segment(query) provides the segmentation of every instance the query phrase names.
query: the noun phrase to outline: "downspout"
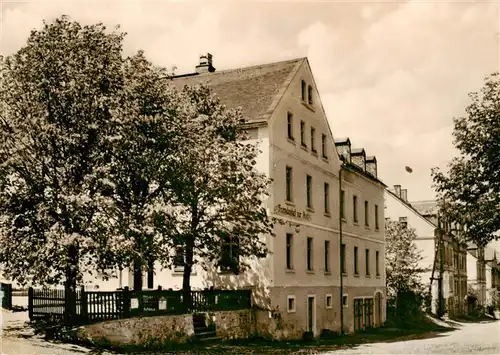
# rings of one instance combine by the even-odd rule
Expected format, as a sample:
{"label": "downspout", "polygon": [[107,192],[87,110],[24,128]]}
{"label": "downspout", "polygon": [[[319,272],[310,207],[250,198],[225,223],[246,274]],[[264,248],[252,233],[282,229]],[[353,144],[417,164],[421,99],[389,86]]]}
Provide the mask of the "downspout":
{"label": "downspout", "polygon": [[339,269],[340,291],[340,331],[343,336],[344,332],[344,322],[343,301],[343,260],[345,259],[345,255],[342,254],[343,235],[342,230],[342,207],[341,203],[342,193],[342,179],[343,161],[341,161],[339,172],[339,252],[340,256],[339,260]]}

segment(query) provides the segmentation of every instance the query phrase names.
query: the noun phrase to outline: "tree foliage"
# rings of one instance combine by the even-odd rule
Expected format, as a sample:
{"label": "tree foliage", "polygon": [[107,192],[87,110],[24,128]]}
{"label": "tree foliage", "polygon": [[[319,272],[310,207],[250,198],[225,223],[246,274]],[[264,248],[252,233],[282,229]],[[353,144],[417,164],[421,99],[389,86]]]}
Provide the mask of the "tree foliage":
{"label": "tree foliage", "polygon": [[[175,117],[184,115],[184,107],[181,95],[167,83],[165,70],[154,66],[146,59],[142,51],[124,61],[123,71],[124,89],[120,94],[119,105],[112,113],[112,120],[115,127],[115,134],[110,152],[112,157],[108,165],[107,188],[105,194],[113,199],[108,209],[114,227],[113,231],[118,237],[115,244],[109,244],[109,238],[103,238],[102,250],[106,250],[107,264],[124,268],[133,264],[135,269],[134,288],[142,288],[142,274],[145,263],[150,267],[155,258],[159,257],[160,245],[165,244],[164,238],[169,236],[160,233],[157,227],[158,215],[169,203],[164,190],[168,188],[169,174],[166,168],[178,150],[177,139],[178,134],[171,122]],[[168,255],[161,255],[163,259],[168,259]]]}
{"label": "tree foliage", "polygon": [[122,58],[123,33],[107,32],[103,25],[82,26],[63,17],[32,33],[26,45],[14,55],[2,60],[0,154],[0,258],[5,275],[21,283],[53,284],[65,281],[73,287],[83,274],[98,271],[104,276],[111,276],[114,267],[127,267],[134,263],[141,272],[143,264],[158,260],[163,267],[171,267],[177,250],[184,255],[184,288],[189,292],[192,266],[200,261],[215,262],[221,258],[235,270],[246,257],[264,257],[267,252],[262,236],[271,232],[272,226],[261,200],[266,196],[269,179],[256,171],[257,147],[241,127],[244,120],[240,111],[226,109],[205,86],[177,90],[170,85],[165,70],[152,65],[141,52],[130,58]]}
{"label": "tree foliage", "polygon": [[414,229],[408,228],[399,222],[388,220],[385,225],[385,254],[386,282],[388,298],[396,298],[399,293],[409,291],[419,293],[422,289],[421,273],[427,271],[419,265],[423,259],[421,252],[417,247],[415,243],[416,235]]}
{"label": "tree foliage", "polygon": [[256,162],[259,151],[256,145],[241,127],[244,121],[240,110],[228,109],[212,96],[207,86],[184,87],[183,93],[189,102],[184,105],[190,109],[185,114],[170,122],[179,137],[177,141],[178,150],[176,156],[168,163],[169,188],[166,192],[171,205],[170,210],[164,212],[164,221],[165,233],[171,233],[169,240],[172,244],[165,246],[183,253],[184,270],[183,289],[187,292],[190,288],[190,276],[193,265],[201,262],[214,264],[223,268],[228,267],[235,273],[247,257],[264,257],[268,252],[262,236],[271,233],[272,225],[261,200],[267,195],[267,190],[270,180],[256,170]]}
{"label": "tree foliage", "polygon": [[499,238],[500,222],[500,77],[498,72],[486,78],[484,86],[479,93],[475,92],[469,94],[472,103],[465,109],[466,115],[454,119],[454,144],[461,155],[454,158],[449,165],[449,169],[446,174],[434,168],[432,173],[435,187],[442,205],[447,207],[440,210],[446,219],[458,225],[464,226],[464,237],[480,246],[484,246],[492,240]]}
{"label": "tree foliage", "polygon": [[121,53],[123,33],[107,33],[104,25],[82,26],[63,17],[50,24],[45,24],[41,31],[33,30],[25,46],[16,53],[2,61],[0,92],[1,111],[0,162],[0,260],[4,265],[4,273],[22,283],[57,283],[62,279],[72,279],[71,284],[80,275],[77,270],[79,264],[89,269],[99,256],[94,237],[103,234],[101,207],[105,202],[98,193],[106,174],[106,164],[110,130],[109,111],[116,105],[115,94],[122,89],[121,71],[122,61]]}

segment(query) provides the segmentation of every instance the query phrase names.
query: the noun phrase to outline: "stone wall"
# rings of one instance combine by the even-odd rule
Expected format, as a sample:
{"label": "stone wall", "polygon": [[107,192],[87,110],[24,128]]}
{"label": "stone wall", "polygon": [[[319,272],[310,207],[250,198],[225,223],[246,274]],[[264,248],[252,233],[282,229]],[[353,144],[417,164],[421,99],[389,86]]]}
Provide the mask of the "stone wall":
{"label": "stone wall", "polygon": [[300,339],[303,337],[305,329],[297,322],[290,322],[289,319],[285,319],[286,315],[282,312],[274,312],[263,310],[255,310],[255,333],[259,336],[269,339],[280,340],[287,340]]}
{"label": "stone wall", "polygon": [[223,340],[234,339],[245,339],[255,333],[255,312],[252,310],[241,310],[239,311],[224,311],[216,312],[212,314],[216,329],[216,336],[222,338]]}
{"label": "stone wall", "polygon": [[144,345],[154,343],[163,343],[167,342],[178,343],[187,342],[194,334],[193,319],[190,313],[185,315],[178,315],[147,317],[130,318],[105,322],[83,326],[78,329],[77,335],[80,339],[93,342],[103,342],[115,346],[138,345]]}

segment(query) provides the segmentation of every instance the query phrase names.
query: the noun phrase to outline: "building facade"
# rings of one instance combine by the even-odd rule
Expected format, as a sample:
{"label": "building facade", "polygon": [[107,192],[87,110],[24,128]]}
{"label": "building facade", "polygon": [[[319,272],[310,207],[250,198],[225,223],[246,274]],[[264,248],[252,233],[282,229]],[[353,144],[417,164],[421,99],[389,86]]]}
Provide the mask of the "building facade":
{"label": "building facade", "polygon": [[467,245],[461,233],[461,226],[455,225],[440,218],[436,201],[416,201],[409,204],[427,219],[433,222],[437,229],[435,244],[437,248],[436,259],[435,265],[442,277],[443,282],[442,293],[444,300],[444,312],[452,316],[467,314]]}
{"label": "building facade", "polygon": [[[254,304],[258,307],[277,338],[298,338],[308,331],[317,336],[324,330],[352,332],[359,329],[381,325],[385,320],[384,217],[383,201],[384,185],[377,179],[376,157],[366,157],[364,150],[351,150],[350,140],[335,141],[318,93],[308,60],[304,58],[232,70],[215,71],[211,55],[201,57],[195,72],[170,79],[173,85],[180,89],[187,85],[205,84],[229,108],[240,108],[246,120],[246,128],[253,142],[259,145],[261,151],[257,163],[257,169],[273,179],[269,198],[264,202],[271,217],[276,219],[273,235],[263,236],[271,254],[263,260],[249,260],[251,267],[237,274],[221,270],[214,265],[196,265],[191,276],[192,288],[249,288],[253,290]],[[182,267],[162,270],[157,262],[153,273],[144,272],[144,287],[181,289],[182,285]],[[133,285],[133,270],[121,270],[117,278],[106,283],[88,278],[88,287],[115,288]],[[343,152],[344,162],[339,158],[339,151]],[[344,272],[340,273],[341,264]]]}
{"label": "building facade", "polygon": [[458,231],[454,231],[448,226],[441,225],[437,212],[437,204],[433,201],[408,202],[407,189],[402,189],[400,185],[395,185],[392,189],[386,189],[386,217],[405,224],[415,230],[416,236],[415,244],[421,253],[422,259],[419,266],[426,271],[421,273],[421,280],[427,287],[430,293],[430,308],[432,313],[438,314],[439,300],[440,293],[443,300],[443,311],[453,315],[463,314],[466,310],[467,280],[467,249],[466,244],[460,242],[456,235]]}

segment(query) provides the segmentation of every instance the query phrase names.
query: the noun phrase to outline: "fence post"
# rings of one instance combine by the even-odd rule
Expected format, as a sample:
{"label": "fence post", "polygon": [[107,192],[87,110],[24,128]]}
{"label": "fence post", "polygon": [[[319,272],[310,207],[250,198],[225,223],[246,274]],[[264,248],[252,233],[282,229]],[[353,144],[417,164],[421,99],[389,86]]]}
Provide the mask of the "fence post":
{"label": "fence post", "polygon": [[12,291],[13,287],[12,289],[12,284],[8,284],[8,309],[12,309]]}
{"label": "fence post", "polygon": [[34,291],[33,287],[29,287],[28,294],[28,303],[29,319],[32,320],[33,320],[33,305]]}
{"label": "fence post", "polygon": [[88,310],[87,295],[85,291],[85,288],[82,284],[81,289],[81,298],[80,302],[82,319],[86,324],[89,320],[88,319]]}
{"label": "fence post", "polygon": [[125,286],[122,292],[123,292],[123,301],[122,299],[123,305],[123,314],[124,318],[128,318],[130,315],[130,298],[129,287],[127,286]]}

